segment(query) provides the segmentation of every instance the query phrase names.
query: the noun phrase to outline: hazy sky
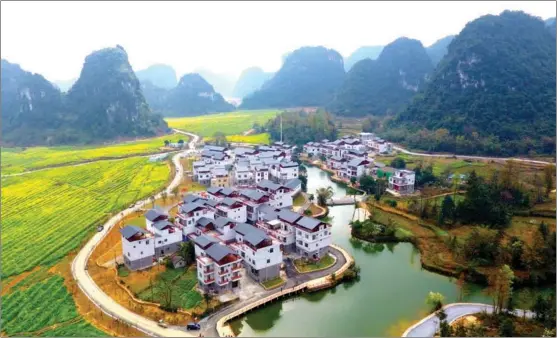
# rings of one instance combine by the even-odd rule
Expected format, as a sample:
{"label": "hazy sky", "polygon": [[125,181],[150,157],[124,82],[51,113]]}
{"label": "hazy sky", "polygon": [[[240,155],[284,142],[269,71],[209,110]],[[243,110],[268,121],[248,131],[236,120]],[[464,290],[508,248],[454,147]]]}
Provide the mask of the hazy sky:
{"label": "hazy sky", "polygon": [[321,45],[336,49],[345,57],[362,45],[384,45],[401,36],[419,39],[426,46],[449,34],[457,34],[467,22],[485,14],[497,14],[506,9],[521,10],[545,19],[556,15],[556,1],[473,2],[237,2],[1,2],[1,56],[29,71],[40,73],[50,80],[66,80],[79,75],[85,56],[94,50],[119,44],[125,47],[134,70],[142,69],[154,63],[166,63],[172,65],[180,76],[197,68],[207,68],[213,71],[238,74],[246,67],[259,66],[268,71],[275,71],[280,67],[281,55],[304,45]]}

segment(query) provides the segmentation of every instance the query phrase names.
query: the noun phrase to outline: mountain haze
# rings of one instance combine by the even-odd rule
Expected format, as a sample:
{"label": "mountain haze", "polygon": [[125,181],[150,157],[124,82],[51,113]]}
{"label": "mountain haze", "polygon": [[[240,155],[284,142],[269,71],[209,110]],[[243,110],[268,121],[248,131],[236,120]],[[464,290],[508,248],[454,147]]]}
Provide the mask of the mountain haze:
{"label": "mountain haze", "polygon": [[246,69],[242,72],[235,85],[232,94],[233,97],[238,98],[243,98],[248,95],[260,89],[264,83],[272,77],[274,73],[268,73],[264,72],[261,68],[257,67],[253,67]]}
{"label": "mountain haze", "polygon": [[175,70],[171,66],[162,64],[155,64],[143,70],[137,71],[136,74],[137,77],[141,83],[145,83],[147,81],[151,82],[154,85],[161,88],[170,89],[176,86],[178,82]]}
{"label": "mountain haze", "polygon": [[425,84],[427,77],[434,69],[431,61],[420,41],[407,38],[400,38],[385,46],[377,60],[365,59],[356,63],[348,73],[344,82],[336,94],[329,108],[335,114],[346,116],[383,115],[400,111]]}
{"label": "mountain haze", "polygon": [[380,54],[384,47],[385,46],[364,46],[359,48],[355,51],[349,56],[345,60],[345,69],[347,72],[359,61],[365,59],[369,59],[374,60],[378,58]]}
{"label": "mountain haze", "polygon": [[240,108],[248,109],[269,108],[278,108],[308,106],[321,106],[330,101],[334,93],[342,83],[345,75],[342,56],[337,51],[321,47],[302,47],[289,54],[279,71],[263,85],[261,89],[244,98]]}
{"label": "mountain haze", "polygon": [[454,39],[455,35],[450,35],[438,40],[430,46],[426,48],[426,50],[432,61],[434,65],[437,65],[440,61],[447,53],[448,47],[452,40]]}

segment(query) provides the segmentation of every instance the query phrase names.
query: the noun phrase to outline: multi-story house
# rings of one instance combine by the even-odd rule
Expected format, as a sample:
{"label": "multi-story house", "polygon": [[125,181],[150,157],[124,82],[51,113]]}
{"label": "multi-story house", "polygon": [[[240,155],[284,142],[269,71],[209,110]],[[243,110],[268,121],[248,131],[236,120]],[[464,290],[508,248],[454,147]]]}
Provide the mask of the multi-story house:
{"label": "multi-story house", "polygon": [[239,287],[239,281],[241,277],[242,259],[231,249],[227,245],[220,244],[218,240],[206,235],[202,235],[194,238],[197,265],[198,279],[199,286],[206,292],[220,293],[224,291],[233,290]]}
{"label": "multi-story house", "polygon": [[304,153],[309,154],[307,155],[317,156],[320,154],[319,150],[321,146],[320,143],[316,142],[309,142],[303,146],[303,149]]}
{"label": "multi-story house", "polygon": [[219,201],[222,199],[229,197],[234,197],[238,195],[238,192],[233,189],[229,187],[223,187],[225,188],[217,187],[211,187],[207,189],[207,198],[215,201]]}
{"label": "multi-story house", "polygon": [[269,197],[265,194],[253,189],[245,189],[240,191],[238,198],[240,202],[246,205],[247,215],[247,219],[249,222],[254,223],[257,221],[258,213],[258,208],[263,205],[267,204],[269,201]]}
{"label": "multi-story house", "polygon": [[182,228],[183,235],[186,236],[195,232],[196,223],[201,217],[214,219],[215,210],[209,205],[203,204],[209,202],[203,199],[199,199],[194,202],[181,204],[179,208],[175,220],[176,225]]}
{"label": "multi-story house", "polygon": [[267,166],[263,165],[254,165],[253,168],[254,175],[255,181],[256,184],[264,180],[268,180],[269,178],[269,169]]}
{"label": "multi-story house", "polygon": [[235,166],[234,175],[234,183],[237,185],[248,185],[252,183],[253,181],[253,173],[248,166],[239,165],[239,163],[238,162]]}
{"label": "multi-story house", "polygon": [[347,161],[346,159],[338,156],[333,156],[327,159],[327,167],[334,170],[340,169],[343,163],[346,163]]}
{"label": "multi-story house", "polygon": [[371,140],[368,144],[369,148],[376,153],[388,153],[392,152],[392,144],[380,138],[375,137],[375,138]]}
{"label": "multi-story house", "polygon": [[356,158],[350,161],[345,164],[337,171],[337,175],[342,178],[349,179],[353,177],[358,178],[362,176],[368,172],[370,161]]}
{"label": "multi-story house", "polygon": [[221,217],[226,217],[236,222],[247,222],[247,211],[246,206],[238,200],[230,197],[227,197],[217,202],[215,209],[216,209],[216,215],[223,216]]}
{"label": "multi-story house", "polygon": [[344,148],[348,150],[365,150],[366,146],[358,139],[350,138],[348,138],[344,140]]}
{"label": "multi-story house", "polygon": [[131,270],[137,270],[151,267],[154,261],[155,251],[155,247],[153,243],[154,236],[150,232],[133,225],[127,225],[121,229],[120,229],[124,262],[127,268]]}
{"label": "multi-story house", "polygon": [[296,178],[295,178],[288,181],[284,184],[284,186],[291,190],[291,196],[295,196],[297,194],[301,191],[301,183],[300,179]]}
{"label": "multi-story house", "polygon": [[280,267],[283,260],[280,248],[280,243],[274,240],[263,231],[251,225],[244,223],[235,225],[234,230],[236,234],[236,241],[230,245],[242,258],[248,274],[254,279],[261,282],[278,277],[280,274]]}
{"label": "multi-story house", "polygon": [[282,161],[278,163],[280,164],[272,165],[270,169],[271,178],[275,181],[280,183],[284,183],[289,180],[298,177],[299,171],[299,165],[295,162]]}
{"label": "multi-story house", "polygon": [[296,233],[295,237],[296,241],[296,251],[304,257],[307,257],[313,259],[319,259],[329,252],[329,246],[332,242],[331,235],[331,225],[314,218],[303,216],[296,221],[294,225]]}
{"label": "multi-story house", "polygon": [[162,220],[154,223],[152,225],[154,237],[154,248],[155,258],[163,257],[163,256],[171,254],[178,251],[181,241],[182,243],[183,236],[181,231],[171,223],[167,220]]}
{"label": "multi-story house", "polygon": [[168,214],[163,210],[157,206],[153,207],[155,208],[149,210],[145,213],[146,225],[146,229],[151,232],[153,231],[152,227],[152,223],[164,220],[168,220]]}
{"label": "multi-story house", "polygon": [[410,194],[414,192],[415,182],[415,172],[410,170],[396,170],[393,175],[390,176],[388,185],[389,189],[397,193],[402,195],[406,194]]}
{"label": "multi-story house", "polygon": [[256,159],[259,153],[259,151],[255,149],[251,148],[247,148],[239,147],[234,149],[234,153],[235,157],[237,160],[244,159],[249,160]]}
{"label": "multi-story house", "polygon": [[230,185],[230,181],[229,172],[223,168],[215,168],[211,170],[211,178],[210,185],[213,187],[229,187]]}
{"label": "multi-story house", "polygon": [[358,134],[358,135],[363,144],[367,144],[367,141],[371,141],[374,137],[374,134],[372,133],[366,132],[362,132]]}
{"label": "multi-story house", "polygon": [[256,189],[260,192],[269,196],[269,205],[276,208],[280,208],[291,207],[293,202],[292,199],[292,193],[290,189],[283,185],[275,183],[269,180],[263,180],[257,185]]}
{"label": "multi-story house", "polygon": [[199,183],[203,185],[209,186],[211,183],[212,176],[211,171],[208,167],[198,167],[200,168],[196,168],[196,178]]}

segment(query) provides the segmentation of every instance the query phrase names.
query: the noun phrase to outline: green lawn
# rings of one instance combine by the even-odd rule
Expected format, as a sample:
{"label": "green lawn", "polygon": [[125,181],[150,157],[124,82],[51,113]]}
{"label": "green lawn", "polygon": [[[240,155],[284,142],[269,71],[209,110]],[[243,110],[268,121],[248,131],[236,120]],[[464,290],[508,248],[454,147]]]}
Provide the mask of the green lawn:
{"label": "green lawn", "polygon": [[220,113],[200,116],[177,118],[166,118],[169,127],[192,132],[205,137],[213,136],[217,132],[222,132],[226,135],[242,135],[242,133],[252,128],[254,123],[258,123],[262,126],[268,121],[274,118],[281,110],[269,109],[267,110],[252,110],[238,111],[226,113]]}
{"label": "green lawn", "polygon": [[274,278],[261,283],[265,289],[272,289],[277,287],[285,283],[285,282],[280,276],[275,278]]}
{"label": "green lawn", "polygon": [[157,303],[161,303],[162,299],[161,292],[164,292],[160,279],[171,280],[173,281],[172,305],[184,309],[190,309],[195,307],[201,302],[203,298],[195,289],[197,282],[197,271],[195,268],[191,268],[186,271],[183,269],[168,269],[160,274],[153,282],[153,287],[148,287],[138,292],[138,298],[143,300]]}
{"label": "green lawn", "polygon": [[304,204],[305,200],[305,199],[302,193],[298,193],[295,197],[293,201],[293,205],[296,206],[302,206]]}
{"label": "green lawn", "polygon": [[335,261],[333,257],[327,254],[327,255],[323,256],[320,260],[316,262],[312,261],[305,261],[302,259],[298,259],[294,261],[294,263],[298,271],[303,273],[320,270],[328,268],[333,265]]}

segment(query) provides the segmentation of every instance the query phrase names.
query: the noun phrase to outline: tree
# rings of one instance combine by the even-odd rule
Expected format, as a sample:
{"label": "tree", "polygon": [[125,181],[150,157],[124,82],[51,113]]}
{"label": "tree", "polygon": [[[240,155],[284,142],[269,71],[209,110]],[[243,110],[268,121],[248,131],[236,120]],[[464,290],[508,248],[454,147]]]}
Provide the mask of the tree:
{"label": "tree", "polygon": [[159,285],[157,289],[157,293],[161,300],[162,307],[169,310],[173,309],[172,300],[173,293],[175,281],[171,279],[166,277],[160,276],[159,279]]}
{"label": "tree", "polygon": [[207,310],[209,310],[209,306],[211,298],[210,294],[208,292],[204,292],[206,293],[203,293],[203,297],[206,305]]}
{"label": "tree", "polygon": [[512,290],[512,283],[514,278],[514,274],[508,265],[504,265],[500,269],[488,276],[489,289],[489,293],[492,295],[494,303],[494,313],[499,313],[505,306],[511,294]]}
{"label": "tree", "polygon": [[315,198],[314,194],[310,194],[308,195],[308,199],[312,204],[313,202],[315,199]]}
{"label": "tree", "polygon": [[542,221],[539,226],[539,229],[538,229],[544,240],[546,240],[549,234],[549,230],[547,225],[546,223]]}
{"label": "tree", "polygon": [[544,167],[544,175],[545,193],[547,197],[551,191],[552,191],[554,183],[553,176],[555,173],[555,165],[551,164],[549,164]]}
{"label": "tree", "polygon": [[446,195],[443,200],[440,212],[439,211],[438,221],[439,225],[444,225],[447,219],[454,220],[454,218],[456,207],[453,200],[450,195]]}
{"label": "tree", "polygon": [[440,293],[430,291],[426,299],[426,304],[430,305],[431,309],[431,313],[438,310],[442,308],[445,297]]}
{"label": "tree", "polygon": [[153,195],[149,197],[149,198],[151,202],[153,208],[154,206],[155,200],[155,196]]}
{"label": "tree", "polygon": [[224,147],[227,146],[227,140],[225,134],[222,132],[215,132],[213,135],[213,142],[216,146],[220,146]]}
{"label": "tree", "polygon": [[406,163],[403,158],[399,157],[397,157],[391,161],[390,166],[397,169],[402,169],[406,168]]}
{"label": "tree", "polygon": [[165,189],[163,192],[162,190],[161,197],[162,198],[164,202],[166,202],[168,197],[168,194]]}
{"label": "tree", "polygon": [[514,326],[512,319],[508,317],[505,318],[500,321],[499,333],[499,337],[515,337]]}
{"label": "tree", "polygon": [[180,243],[180,248],[179,246],[178,254],[183,260],[186,266],[187,266],[194,262],[195,260],[195,250],[194,246],[191,241],[186,241],[188,242],[184,242]]}
{"label": "tree", "polygon": [[542,295],[538,295],[534,304],[531,310],[534,312],[534,317],[537,321],[541,323],[545,323],[550,317],[551,305],[548,299]]}
{"label": "tree", "polygon": [[298,178],[300,180],[301,184],[301,189],[303,192],[307,192],[307,176],[303,175],[299,175]]}
{"label": "tree", "polygon": [[330,186],[326,188],[323,187],[316,190],[317,200],[318,205],[322,206],[322,207],[326,206],[327,200],[329,200],[333,195],[333,190],[331,186]]}
{"label": "tree", "polygon": [[169,140],[164,140],[164,144],[167,148],[169,146],[170,142]]}
{"label": "tree", "polygon": [[533,182],[536,189],[536,203],[540,203],[543,202],[543,195],[544,197],[543,190],[543,182],[541,177],[536,173],[534,176],[534,182]]}
{"label": "tree", "polygon": [[366,192],[367,194],[371,194],[375,189],[376,185],[376,183],[373,177],[369,175],[362,175],[359,179],[359,188]]}
{"label": "tree", "polygon": [[353,187],[356,183],[357,181],[357,178],[352,176],[350,179],[350,182]]}

